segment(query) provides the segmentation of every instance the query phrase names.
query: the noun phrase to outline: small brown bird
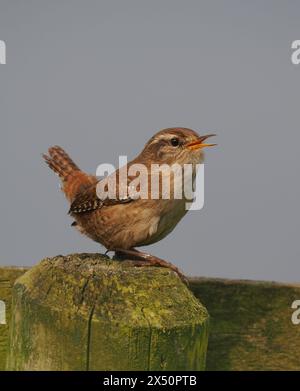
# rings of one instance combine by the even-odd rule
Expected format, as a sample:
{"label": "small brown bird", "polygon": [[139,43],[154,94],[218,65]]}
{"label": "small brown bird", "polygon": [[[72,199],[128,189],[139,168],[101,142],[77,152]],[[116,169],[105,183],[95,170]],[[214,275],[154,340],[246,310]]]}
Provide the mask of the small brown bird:
{"label": "small brown bird", "polygon": [[[75,220],[73,224],[80,232],[106,247],[107,251],[115,251],[116,257],[134,260],[136,266],[147,265],[169,267],[182,276],[177,267],[168,262],[146,253],[138,251],[135,247],[149,245],[162,239],[172,231],[187,211],[186,206],[186,198],[177,199],[172,191],[169,199],[163,199],[160,187],[158,199],[152,199],[150,196],[146,199],[139,198],[133,199],[129,197],[119,197],[120,189],[117,182],[116,199],[100,199],[97,194],[97,187],[101,181],[95,176],[86,174],[76,165],[62,148],[57,146],[48,149],[49,155],[42,155],[51,169],[57,173],[62,181],[62,189],[71,205],[69,213]],[[203,148],[215,145],[203,143],[206,139],[214,135],[199,136],[195,131],[185,128],[169,128],[158,132],[149,140],[140,154],[126,166],[128,171],[133,164],[142,164],[151,171],[151,164],[161,165],[166,164],[172,165],[176,163],[182,166],[186,164],[192,164],[194,181],[196,172],[196,164],[202,163],[204,158]],[[135,177],[129,175],[127,184],[128,186]],[[174,182],[174,175],[170,174],[171,189]],[[151,190],[151,179],[149,174],[148,182],[149,186],[149,195]],[[164,173],[158,178],[161,186]],[[119,178],[120,168],[115,174]]]}

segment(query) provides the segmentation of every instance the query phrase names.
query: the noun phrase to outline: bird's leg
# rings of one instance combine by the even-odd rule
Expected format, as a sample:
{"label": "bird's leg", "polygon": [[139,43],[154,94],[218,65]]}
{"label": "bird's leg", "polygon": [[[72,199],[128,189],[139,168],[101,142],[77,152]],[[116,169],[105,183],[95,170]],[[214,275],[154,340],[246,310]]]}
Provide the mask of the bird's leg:
{"label": "bird's leg", "polygon": [[115,252],[116,257],[123,259],[128,259],[129,257],[134,266],[152,266],[163,267],[168,268],[176,272],[183,282],[187,283],[187,279],[180,271],[176,266],[171,263],[150,254],[139,251],[135,249],[126,250],[122,249],[116,249]]}

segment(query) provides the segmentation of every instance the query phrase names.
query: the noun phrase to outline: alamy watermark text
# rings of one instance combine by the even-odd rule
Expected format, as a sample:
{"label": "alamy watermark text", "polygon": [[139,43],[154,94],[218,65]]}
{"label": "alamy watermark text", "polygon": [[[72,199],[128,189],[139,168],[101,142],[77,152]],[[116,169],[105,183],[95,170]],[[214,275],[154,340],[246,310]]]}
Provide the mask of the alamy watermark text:
{"label": "alamy watermark text", "polygon": [[6,65],[6,45],[4,41],[2,40],[0,40],[0,64],[4,65],[5,63]]}

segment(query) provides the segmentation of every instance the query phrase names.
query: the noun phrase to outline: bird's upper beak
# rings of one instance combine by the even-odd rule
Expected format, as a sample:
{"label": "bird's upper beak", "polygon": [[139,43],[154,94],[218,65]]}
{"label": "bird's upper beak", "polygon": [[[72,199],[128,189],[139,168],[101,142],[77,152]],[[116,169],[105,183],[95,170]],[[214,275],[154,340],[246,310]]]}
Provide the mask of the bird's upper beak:
{"label": "bird's upper beak", "polygon": [[211,147],[216,145],[218,144],[208,144],[203,142],[210,137],[215,136],[217,135],[213,134],[210,134],[208,135],[200,136],[198,139],[188,144],[187,145],[188,148],[192,150],[197,150],[206,147]]}

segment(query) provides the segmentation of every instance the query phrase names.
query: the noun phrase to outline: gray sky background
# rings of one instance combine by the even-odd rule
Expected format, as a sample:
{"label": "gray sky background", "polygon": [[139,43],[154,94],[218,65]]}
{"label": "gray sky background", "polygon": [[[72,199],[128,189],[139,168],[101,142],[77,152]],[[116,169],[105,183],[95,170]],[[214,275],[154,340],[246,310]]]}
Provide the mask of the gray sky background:
{"label": "gray sky background", "polygon": [[150,252],[175,263],[188,274],[193,275],[290,281],[300,281],[300,223],[299,202],[300,198],[299,163],[300,133],[299,122],[300,67],[291,63],[291,42],[300,38],[300,3],[296,1],[178,1],[174,0],[130,1],[73,1],[32,1],[0,0],[0,38],[7,44],[7,65],[0,65],[0,173],[1,177],[0,228],[0,265],[33,265],[43,257],[76,252],[91,252],[104,251],[100,246],[76,232],[70,225],[72,221],[67,215],[68,205],[58,187],[58,179],[41,161],[41,153],[54,143],[63,146],[83,170],[93,173],[100,162],[117,163],[118,155],[123,154],[134,157],[156,130],[171,126],[186,126],[202,132],[217,132],[219,147],[207,152],[205,181],[206,189],[204,210],[189,213],[166,240],[146,248]]}

